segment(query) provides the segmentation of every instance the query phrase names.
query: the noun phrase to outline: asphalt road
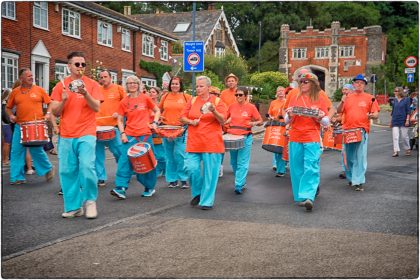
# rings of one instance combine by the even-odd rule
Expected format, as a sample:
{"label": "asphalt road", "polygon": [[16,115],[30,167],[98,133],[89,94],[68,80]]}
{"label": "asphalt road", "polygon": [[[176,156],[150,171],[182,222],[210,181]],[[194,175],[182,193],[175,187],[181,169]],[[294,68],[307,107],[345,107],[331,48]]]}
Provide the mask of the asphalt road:
{"label": "asphalt road", "polygon": [[[110,179],[106,187],[100,188],[98,203],[99,218],[92,220],[78,218],[69,220],[61,218],[63,200],[56,194],[59,189],[58,178],[48,185],[43,178],[31,174],[26,185],[10,186],[7,169],[3,169],[2,192],[2,276],[6,278],[259,278],[355,277],[360,278],[418,278],[418,150],[410,157],[392,158],[392,144],[390,128],[375,127],[370,135],[367,180],[364,192],[355,192],[348,187],[346,182],[337,176],[340,171],[340,154],[335,151],[324,151],[321,163],[321,193],[311,214],[293,204],[290,177],[275,178],[271,166],[272,154],[261,149],[261,135],[255,138],[247,184],[248,190],[243,196],[233,193],[233,178],[228,153],[225,157],[225,175],[219,180],[215,208],[209,212],[189,207],[190,190],[168,189],[162,177],[158,179],[157,194],[150,198],[139,197],[143,189],[134,179],[130,184],[127,201],[118,201],[108,193],[112,189],[115,165],[111,158],[107,162]],[[57,162],[57,156],[50,156],[53,162]]]}

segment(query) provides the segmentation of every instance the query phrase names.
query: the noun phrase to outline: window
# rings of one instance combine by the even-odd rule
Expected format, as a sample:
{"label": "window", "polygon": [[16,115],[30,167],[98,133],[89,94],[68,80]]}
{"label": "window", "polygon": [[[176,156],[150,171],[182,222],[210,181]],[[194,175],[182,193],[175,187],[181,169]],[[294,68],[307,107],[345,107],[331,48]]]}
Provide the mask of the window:
{"label": "window", "polygon": [[112,24],[103,22],[98,20],[98,44],[99,44],[112,47]]}
{"label": "window", "polygon": [[122,50],[130,51],[131,49],[131,42],[130,31],[126,29],[122,28],[121,30],[122,42]]}
{"label": "window", "polygon": [[43,28],[44,29],[48,29],[48,2],[34,2],[33,11],[33,23],[35,27]]}
{"label": "window", "polygon": [[111,79],[112,83],[117,84],[118,84],[118,77],[117,73],[110,71],[111,75]]}
{"label": "window", "polygon": [[294,48],[293,51],[293,59],[305,59],[306,57],[307,49],[305,48]]}
{"label": "window", "polygon": [[329,58],[329,47],[318,47],[316,48],[315,49],[315,58]]}
{"label": "window", "polygon": [[217,41],[223,41],[222,34],[222,29],[220,25],[220,23],[217,23],[215,27],[215,37]]}
{"label": "window", "polygon": [[1,73],[2,71],[1,80],[1,87],[3,88],[7,88],[11,89],[14,83],[14,82],[18,80],[18,62],[19,56],[15,54],[2,52],[1,65]]}
{"label": "window", "polygon": [[340,57],[354,57],[354,46],[341,46],[340,48],[339,46],[339,51]]}
{"label": "window", "polygon": [[146,56],[154,57],[154,38],[151,36],[144,34],[142,36],[142,54]]}
{"label": "window", "polygon": [[63,79],[70,74],[69,70],[67,66],[67,64],[61,63],[56,63],[55,66],[55,80],[59,80]]}
{"label": "window", "polygon": [[133,71],[129,70],[122,69],[122,85],[125,89],[126,79],[130,76],[135,75],[135,73]]}
{"label": "window", "polygon": [[141,78],[141,82],[147,86],[150,87],[156,87],[156,80],[147,78]]}
{"label": "window", "polygon": [[186,32],[188,29],[190,25],[190,23],[178,23],[174,29],[173,32]]}
{"label": "window", "polygon": [[220,57],[224,56],[225,52],[225,48],[216,47],[215,50],[215,55],[216,57]]}
{"label": "window", "polygon": [[2,3],[2,15],[3,17],[15,20],[16,18],[16,13],[15,2],[8,1]]}
{"label": "window", "polygon": [[63,34],[73,37],[81,38],[80,37],[80,14],[66,9],[63,9],[62,14],[62,30]]}
{"label": "window", "polygon": [[161,41],[160,54],[160,59],[166,61],[168,61],[168,42],[166,41]]}

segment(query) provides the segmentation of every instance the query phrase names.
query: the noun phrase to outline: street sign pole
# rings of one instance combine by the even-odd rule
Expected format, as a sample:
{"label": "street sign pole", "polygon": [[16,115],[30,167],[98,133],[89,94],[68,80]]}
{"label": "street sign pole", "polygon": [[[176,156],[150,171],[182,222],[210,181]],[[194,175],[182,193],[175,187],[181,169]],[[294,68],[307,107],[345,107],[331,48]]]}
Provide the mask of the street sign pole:
{"label": "street sign pole", "polygon": [[[192,20],[192,40],[194,43],[195,39],[195,26],[196,8],[196,2],[193,2]],[[195,72],[193,72],[192,75],[192,96],[195,96]]]}

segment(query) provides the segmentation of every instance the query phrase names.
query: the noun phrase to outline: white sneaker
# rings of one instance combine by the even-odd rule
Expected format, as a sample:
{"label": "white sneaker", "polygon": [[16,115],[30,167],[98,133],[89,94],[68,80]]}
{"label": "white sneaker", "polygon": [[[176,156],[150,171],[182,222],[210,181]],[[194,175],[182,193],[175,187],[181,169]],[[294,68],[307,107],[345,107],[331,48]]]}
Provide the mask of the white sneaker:
{"label": "white sneaker", "polygon": [[219,173],[219,177],[222,177],[223,175],[223,165],[221,165],[220,168]]}
{"label": "white sneaker", "polygon": [[80,208],[76,210],[71,211],[62,213],[62,217],[65,218],[70,218],[79,217],[84,215],[84,211],[82,206],[81,208]]}
{"label": "white sneaker", "polygon": [[86,215],[85,213],[86,218],[90,219],[94,219],[98,216],[97,215],[96,201],[91,200],[87,200],[85,204],[86,211]]}
{"label": "white sneaker", "polygon": [[31,175],[35,174],[35,170],[31,169],[28,169],[26,172],[27,175]]}

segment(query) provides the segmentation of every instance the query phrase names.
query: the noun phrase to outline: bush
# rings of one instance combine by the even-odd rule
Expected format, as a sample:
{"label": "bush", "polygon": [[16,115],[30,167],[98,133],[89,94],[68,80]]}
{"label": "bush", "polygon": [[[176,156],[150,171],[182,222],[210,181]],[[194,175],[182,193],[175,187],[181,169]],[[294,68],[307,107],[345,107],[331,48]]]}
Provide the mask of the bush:
{"label": "bush", "polygon": [[242,58],[237,56],[231,52],[227,52],[224,56],[220,57],[216,57],[212,55],[205,55],[205,69],[214,73],[218,76],[220,81],[224,81],[224,78],[231,73],[234,73],[239,79],[239,84],[243,85],[247,75],[248,75],[248,66],[246,61]]}
{"label": "bush", "polygon": [[343,95],[342,92],[342,88],[338,89],[334,92],[333,97],[333,101],[341,101],[342,95]]}
{"label": "bush", "polygon": [[253,98],[256,102],[265,100],[274,99],[276,90],[278,86],[288,87],[289,82],[286,74],[272,71],[257,73],[251,75],[250,80],[250,84],[259,88],[259,90],[253,90]]}

